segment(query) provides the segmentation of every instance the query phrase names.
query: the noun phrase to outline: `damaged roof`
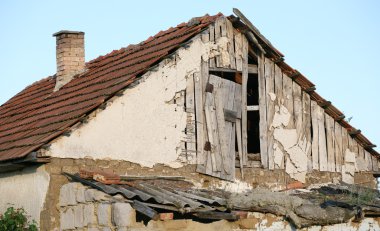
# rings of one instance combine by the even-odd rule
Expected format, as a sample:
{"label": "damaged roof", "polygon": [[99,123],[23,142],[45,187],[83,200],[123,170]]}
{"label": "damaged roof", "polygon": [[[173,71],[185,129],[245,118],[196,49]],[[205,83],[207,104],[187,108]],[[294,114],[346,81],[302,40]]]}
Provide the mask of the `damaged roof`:
{"label": "damaged roof", "polygon": [[343,223],[353,219],[358,221],[366,217],[380,217],[380,196],[378,191],[356,185],[344,184],[312,185],[307,188],[293,189],[277,192],[260,189],[254,189],[236,193],[229,192],[221,189],[209,188],[196,188],[191,182],[177,176],[122,176],[100,170],[92,171],[82,169],[78,174],[63,173],[70,179],[81,183],[86,186],[96,189],[116,198],[120,198],[130,203],[139,212],[154,220],[158,219],[158,212],[170,212],[208,220],[236,220],[247,215],[247,212],[257,212],[270,213],[280,216],[286,216],[297,228],[308,227],[315,225],[323,225]]}
{"label": "damaged roof", "polygon": [[[219,17],[224,16],[220,13],[213,16],[206,15],[202,17],[194,18],[187,23],[182,23],[159,33],[136,45],[132,45],[99,57],[87,63],[85,72],[77,76],[58,91],[53,91],[56,80],[54,75],[41,80],[27,87],[22,91],[0,106],[0,162],[22,158],[46,145],[52,140],[63,134],[75,124],[84,120],[88,114],[98,108],[109,99],[126,88],[139,77],[148,71],[165,58],[169,56],[193,37],[205,29]],[[284,62],[283,56],[248,20],[243,17],[229,16],[229,20],[233,22],[234,27],[243,32],[248,30],[252,32],[268,57],[272,58],[283,71],[297,83],[331,116],[351,133],[355,134],[355,138],[364,148],[377,157],[380,155],[373,149],[374,145],[361,133],[344,120],[344,114],[315,92],[315,85],[304,76]]]}

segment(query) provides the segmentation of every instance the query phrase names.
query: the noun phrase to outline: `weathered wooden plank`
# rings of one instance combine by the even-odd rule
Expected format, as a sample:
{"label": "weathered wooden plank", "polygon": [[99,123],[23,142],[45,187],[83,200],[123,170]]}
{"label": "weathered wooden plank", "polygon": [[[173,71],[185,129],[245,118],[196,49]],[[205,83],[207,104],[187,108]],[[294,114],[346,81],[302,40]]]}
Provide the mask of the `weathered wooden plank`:
{"label": "weathered wooden plank", "polygon": [[243,165],[247,164],[246,163],[245,160],[247,160],[247,156],[242,156],[244,155],[242,149],[242,138],[241,119],[241,113],[242,115],[241,106],[242,102],[241,98],[242,94],[241,92],[242,90],[242,86],[238,84],[236,84],[235,87],[235,101],[233,109],[237,113],[237,117],[235,125],[236,129],[236,134],[237,142],[240,164],[242,178],[244,177],[243,172]]}
{"label": "weathered wooden plank", "polygon": [[275,85],[276,103],[277,105],[281,105],[283,102],[283,79],[282,72],[281,68],[276,65],[275,66]]}
{"label": "weathered wooden plank", "polygon": [[311,151],[312,153],[311,146],[312,141],[311,136],[311,126],[312,128],[311,119],[311,110],[310,112],[311,103],[309,94],[302,92],[302,126],[301,137],[305,137],[304,138],[306,142],[306,146],[305,151],[308,158],[307,168],[309,172],[313,170]]}
{"label": "weathered wooden plank", "polygon": [[[209,27],[209,40],[211,44],[214,44],[215,42],[215,24],[210,24]],[[209,67],[216,67],[216,59],[217,58],[213,57],[209,59]]]}
{"label": "weathered wooden plank", "polygon": [[360,157],[359,150],[359,146],[356,140],[350,136],[349,139],[349,145],[351,152],[354,152],[355,154],[356,161],[355,165],[356,167],[356,171],[360,171],[359,169]]}
{"label": "weathered wooden plank", "polygon": [[373,171],[372,160],[372,159],[371,155],[368,151],[364,150],[365,158],[366,164],[367,162],[367,167],[368,171]]}
{"label": "weathered wooden plank", "polygon": [[226,35],[228,39],[228,50],[230,63],[229,67],[233,69],[236,69],[235,53],[234,48],[234,29],[232,23],[228,20],[226,20]]}
{"label": "weathered wooden plank", "polygon": [[[248,72],[248,42],[244,36],[242,39],[242,87],[241,91],[242,95],[241,97],[242,103],[241,105],[242,109],[242,142],[243,158],[246,158],[248,153],[247,148],[248,137],[247,130],[247,92]],[[248,161],[245,159],[243,159],[244,163]]]}
{"label": "weathered wooden plank", "polygon": [[302,94],[301,88],[297,83],[293,82],[293,87],[292,85],[293,93],[293,97],[294,115],[295,129],[296,129],[298,136],[298,140],[299,140],[303,139],[303,135],[302,118]]}
{"label": "weathered wooden plank", "polygon": [[359,172],[362,171],[368,171],[368,166],[365,159],[365,152],[364,148],[360,145],[358,145],[358,152],[357,167]]}
{"label": "weathered wooden plank", "polygon": [[319,137],[318,118],[318,105],[315,101],[311,100],[311,112],[312,132],[312,166],[314,170],[319,170]]}
{"label": "weathered wooden plank", "polygon": [[203,138],[204,144],[203,142],[202,147],[205,157],[206,155],[206,161],[205,166],[206,174],[211,174],[212,172],[212,166],[211,153],[209,150],[205,150],[205,147],[210,143],[208,139],[207,127],[205,113],[205,106],[204,108],[205,102],[205,98],[206,86],[209,80],[209,64],[210,63],[205,60],[201,62],[201,76],[202,74],[201,82],[202,106],[202,110],[201,114],[203,117]]}
{"label": "weathered wooden plank", "polygon": [[[217,117],[218,121],[219,131],[222,131],[224,122],[224,132],[219,134],[221,145],[223,160],[224,169],[227,174],[224,178],[231,180],[234,178],[235,160],[235,121],[231,122],[227,121],[224,115],[225,109],[231,111],[234,109],[235,95],[235,83],[231,81],[225,79],[221,79],[220,90],[217,89],[215,92]],[[222,143],[224,138],[225,144]],[[214,76],[218,79],[219,77]],[[213,76],[210,76],[211,79]]]}
{"label": "weathered wooden plank", "polygon": [[341,133],[342,137],[342,150],[343,166],[345,162],[345,154],[349,148],[348,137],[349,135],[346,129],[342,127]]}
{"label": "weathered wooden plank", "polygon": [[205,100],[205,108],[206,122],[208,138],[209,141],[211,146],[210,154],[211,156],[212,170],[212,174],[213,176],[215,172],[221,172],[222,160],[220,146],[219,136],[219,132],[217,122],[217,117],[215,109],[215,101],[213,93],[207,92],[205,94],[206,99]]}
{"label": "weathered wooden plank", "polygon": [[273,121],[275,110],[275,95],[274,84],[275,86],[274,79],[274,64],[270,59],[266,58],[264,60],[264,66],[265,88],[266,95],[267,127],[267,148],[268,164],[268,168],[270,169],[274,169],[274,139],[273,134],[274,130],[271,126],[271,125]]}
{"label": "weathered wooden plank", "polygon": [[196,132],[195,125],[195,106],[194,99],[195,101],[194,94],[194,76],[193,74],[188,77],[187,79],[186,86],[186,96],[185,94],[186,102],[187,123],[186,130],[187,139],[186,142],[186,149],[187,153],[186,157],[188,162],[191,163],[195,163],[196,157],[196,139],[195,130]]}
{"label": "weathered wooden plank", "polygon": [[293,88],[292,79],[285,74],[283,74],[283,89],[284,105],[288,111],[291,116],[291,117],[287,126],[285,127],[291,129],[295,128],[294,121],[294,114],[293,92]]}
{"label": "weathered wooden plank", "polygon": [[378,161],[376,157],[372,155],[371,154],[372,160],[372,170],[376,172],[379,171]]}
{"label": "weathered wooden plank", "polygon": [[259,105],[248,105],[247,107],[247,111],[259,111]]}
{"label": "weathered wooden plank", "polygon": [[[276,65],[275,64],[274,75],[275,88],[274,89],[276,97],[275,101],[275,105],[278,105],[278,107],[283,104],[283,79],[282,72],[281,68]],[[284,169],[285,165],[285,161],[284,163],[285,158],[283,158],[283,160],[281,164],[279,165],[275,164],[275,168]],[[270,126],[272,125],[270,124],[269,124]]]}
{"label": "weathered wooden plank", "polygon": [[234,34],[235,50],[236,70],[237,69],[238,71],[242,71],[242,35],[241,33],[234,30]]}
{"label": "weathered wooden plank", "polygon": [[327,170],[330,172],[335,172],[335,141],[334,130],[335,132],[334,123],[334,119],[330,116],[325,113],[324,112],[325,116],[326,131],[327,151],[328,162],[327,165]]}
{"label": "weathered wooden plank", "polygon": [[317,106],[318,110],[318,131],[319,139],[318,137],[319,147],[319,157],[320,171],[328,171],[327,162],[328,159],[327,154],[326,137],[325,126],[325,114],[323,109],[319,106]]}
{"label": "weathered wooden plank", "polygon": [[251,74],[258,74],[258,66],[254,64],[248,64],[248,73]]}
{"label": "weathered wooden plank", "polygon": [[236,125],[235,123],[236,130],[236,134],[238,150],[239,159],[241,174],[242,179],[244,179],[244,173],[243,168],[244,164],[243,161],[243,157],[241,141],[242,141],[241,134],[241,121],[240,119],[236,119]]}
{"label": "weathered wooden plank", "polygon": [[[260,106],[259,114],[260,122],[259,120],[260,140],[260,149],[261,161],[262,165],[264,168],[268,168],[268,163],[267,142],[267,130],[268,124],[267,126],[266,103],[266,93],[265,89],[266,83],[265,85],[264,68],[264,55],[261,55],[258,59],[258,67],[259,73],[258,77],[259,93],[259,108]],[[242,127],[247,126],[243,122]],[[242,89],[242,91],[246,90],[247,89]],[[246,98],[246,95],[242,96]]]}
{"label": "weathered wooden plank", "polygon": [[207,157],[205,151],[204,153],[204,148],[205,142],[204,138],[207,134],[204,134],[203,126],[205,125],[203,103],[202,81],[202,77],[204,77],[202,71],[201,73],[195,72],[193,78],[194,76],[194,92],[195,92],[194,96],[195,108],[196,130],[197,135],[196,136],[197,144],[196,142],[197,152],[197,171],[202,173],[206,173],[206,167]]}
{"label": "weathered wooden plank", "polygon": [[343,160],[343,156],[342,137],[342,128],[338,122],[334,122],[334,137],[335,143],[334,147],[335,157],[335,162],[336,172],[341,172],[342,170]]}
{"label": "weathered wooden plank", "polygon": [[[215,28],[214,26],[215,34],[215,42],[217,43],[222,36],[222,30],[221,28],[224,23],[224,20],[222,18],[218,18],[215,22]],[[216,61],[216,67],[223,67],[222,64],[222,59],[221,55],[217,55],[215,59]]]}

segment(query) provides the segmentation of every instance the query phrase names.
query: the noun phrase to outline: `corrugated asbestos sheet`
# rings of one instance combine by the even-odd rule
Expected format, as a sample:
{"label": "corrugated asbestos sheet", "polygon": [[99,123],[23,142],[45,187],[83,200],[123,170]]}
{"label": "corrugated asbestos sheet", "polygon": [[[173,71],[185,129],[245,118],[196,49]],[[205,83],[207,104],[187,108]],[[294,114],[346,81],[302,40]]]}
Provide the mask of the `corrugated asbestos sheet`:
{"label": "corrugated asbestos sheet", "polygon": [[118,194],[131,201],[139,201],[145,203],[150,207],[168,210],[182,213],[183,214],[187,213],[204,212],[217,211],[222,212],[227,210],[227,204],[226,199],[229,194],[223,191],[215,190],[194,189],[192,184],[182,180],[136,180],[130,181],[126,184],[121,183],[108,185],[106,184],[89,178],[85,179],[78,174],[74,175],[68,174],[66,173],[67,176],[74,180],[113,196]]}
{"label": "corrugated asbestos sheet", "polygon": [[182,23],[165,31],[161,31],[156,35],[137,45],[132,45],[99,57],[85,64],[87,71],[72,80],[58,91],[54,93],[55,80],[54,76],[43,79],[27,87],[0,107],[0,161],[10,160],[23,157],[65,132],[69,128],[118,92],[126,87],[166,56],[170,54],[187,41],[222,15],[218,14],[214,16],[206,16],[198,18],[197,23]]}

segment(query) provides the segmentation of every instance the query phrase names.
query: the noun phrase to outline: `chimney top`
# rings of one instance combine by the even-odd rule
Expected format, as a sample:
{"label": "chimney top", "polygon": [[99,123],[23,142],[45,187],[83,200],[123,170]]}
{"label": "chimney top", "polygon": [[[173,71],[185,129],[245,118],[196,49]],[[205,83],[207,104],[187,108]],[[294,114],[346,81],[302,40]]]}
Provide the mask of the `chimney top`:
{"label": "chimney top", "polygon": [[79,31],[74,31],[66,30],[62,30],[60,31],[59,31],[53,34],[52,36],[55,37],[60,36],[62,34],[83,34],[83,35],[86,33]]}
{"label": "chimney top", "polygon": [[53,34],[53,36],[56,37],[56,60],[57,64],[56,83],[54,91],[58,91],[62,87],[73,79],[75,75],[79,74],[85,70],[85,61],[84,38],[84,32],[63,30]]}

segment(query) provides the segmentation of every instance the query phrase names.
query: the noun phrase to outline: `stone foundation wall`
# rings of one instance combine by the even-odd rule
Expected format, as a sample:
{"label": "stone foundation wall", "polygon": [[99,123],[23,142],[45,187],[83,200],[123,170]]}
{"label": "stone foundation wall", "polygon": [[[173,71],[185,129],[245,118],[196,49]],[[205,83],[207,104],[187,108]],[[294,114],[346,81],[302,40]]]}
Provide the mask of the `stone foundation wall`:
{"label": "stone foundation wall", "polygon": [[[143,231],[154,230],[158,231],[179,230],[206,230],[215,231],[230,230],[234,231],[241,230],[297,230],[283,218],[271,214],[267,214],[252,212],[248,213],[247,217],[234,222],[223,221],[218,221],[210,223],[201,223],[189,219],[149,221],[145,224],[136,220],[136,211],[122,197],[116,196],[112,197],[97,190],[89,188],[78,183],[68,183],[63,185],[60,191],[58,208],[60,216],[60,226],[58,230],[66,231],[67,230],[108,231],[120,231],[124,230],[135,231]],[[359,222],[352,222],[321,227],[317,226],[301,229],[302,231],[331,230],[380,230],[380,219],[367,218]]]}
{"label": "stone foundation wall", "polygon": [[[161,165],[157,165],[153,168],[143,167],[139,165],[125,161],[84,159],[66,159],[52,158],[51,162],[45,165],[46,172],[50,174],[50,182],[43,210],[41,214],[40,224],[41,230],[52,230],[61,228],[61,215],[71,217],[80,210],[90,209],[86,205],[90,202],[78,195],[76,203],[71,205],[60,202],[61,189],[66,190],[64,186],[70,181],[61,173],[66,172],[74,174],[83,168],[90,170],[98,170],[100,169],[118,174],[141,175],[181,175],[192,181],[196,187],[219,188],[230,191],[237,192],[256,187],[266,187],[274,189],[283,189],[295,182],[284,170],[269,170],[258,168],[250,168],[244,169],[244,181],[240,176],[240,169],[236,169],[236,181],[232,182],[222,181],[216,178],[197,173],[196,174],[194,165],[189,165],[176,169]],[[336,173],[313,171],[306,176],[306,184],[338,182],[341,178],[341,174]],[[355,176],[355,183],[366,186],[375,187],[376,183],[375,178],[369,173],[357,173]],[[97,216],[99,207],[107,207],[108,211],[112,211],[112,202],[103,203],[101,199],[99,202],[92,202],[95,216]],[[71,197],[71,202],[75,201]],[[110,206],[104,205],[100,204],[107,204]]]}

